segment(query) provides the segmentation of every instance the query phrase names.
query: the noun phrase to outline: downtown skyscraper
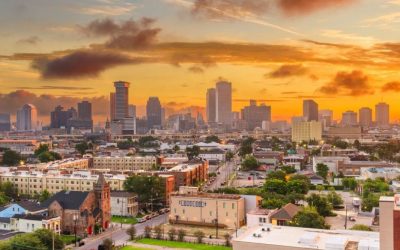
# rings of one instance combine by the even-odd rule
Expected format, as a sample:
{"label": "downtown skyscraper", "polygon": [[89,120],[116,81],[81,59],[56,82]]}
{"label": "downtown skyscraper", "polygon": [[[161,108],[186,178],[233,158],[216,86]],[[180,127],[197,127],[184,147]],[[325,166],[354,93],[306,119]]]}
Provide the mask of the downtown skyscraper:
{"label": "downtown skyscraper", "polygon": [[389,126],[389,105],[381,102],[381,103],[376,104],[375,109],[375,121],[377,126],[380,127],[385,127]]}
{"label": "downtown skyscraper", "polygon": [[216,83],[216,122],[217,122],[227,128],[230,129],[232,125],[232,85],[230,82],[224,81],[220,81]]}
{"label": "downtown skyscraper", "polygon": [[214,88],[209,88],[208,90],[207,88],[206,101],[206,111],[207,121],[208,123],[212,123],[216,122],[216,89]]}
{"label": "downtown skyscraper", "polygon": [[37,129],[37,110],[35,106],[31,104],[24,104],[22,108],[17,111],[17,121],[16,126],[17,124],[17,130],[22,131],[32,131]]}
{"label": "downtown skyscraper", "polygon": [[313,100],[304,100],[303,103],[303,117],[304,117],[306,121],[318,121],[318,113],[319,115],[318,108],[318,104]]}
{"label": "downtown skyscraper", "polygon": [[158,97],[149,97],[148,102],[147,100],[146,111],[148,128],[151,129],[156,128],[160,129],[162,125],[162,109],[161,104]]}
{"label": "downtown skyscraper", "polygon": [[121,120],[129,116],[129,108],[128,110],[129,102],[129,85],[131,85],[127,82],[121,81],[116,81],[115,83],[114,81],[115,92],[111,93],[110,94],[110,112],[111,120]]}

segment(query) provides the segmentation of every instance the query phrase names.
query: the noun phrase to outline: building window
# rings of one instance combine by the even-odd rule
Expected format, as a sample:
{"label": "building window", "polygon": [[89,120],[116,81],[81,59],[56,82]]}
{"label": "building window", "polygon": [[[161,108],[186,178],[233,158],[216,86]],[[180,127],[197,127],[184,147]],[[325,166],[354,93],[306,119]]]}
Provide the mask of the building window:
{"label": "building window", "polygon": [[227,207],[224,205],[226,205],[224,201],[223,204],[223,208]]}
{"label": "building window", "polygon": [[235,203],[232,203],[232,209],[236,208],[235,207]]}

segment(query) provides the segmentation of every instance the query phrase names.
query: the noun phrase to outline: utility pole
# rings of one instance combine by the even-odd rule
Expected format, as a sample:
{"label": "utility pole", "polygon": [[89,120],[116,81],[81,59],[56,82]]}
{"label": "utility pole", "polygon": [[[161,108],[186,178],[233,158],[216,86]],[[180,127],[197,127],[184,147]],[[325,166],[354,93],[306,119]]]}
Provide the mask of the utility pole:
{"label": "utility pole", "polygon": [[345,205],[345,225],[344,226],[346,230],[347,228],[347,216],[348,218],[347,213],[347,205]]}
{"label": "utility pole", "polygon": [[[121,216],[124,217],[124,201],[125,200],[121,199],[122,206],[121,207]],[[120,221],[121,225],[121,229],[123,226],[123,222],[121,217],[121,223]]]}

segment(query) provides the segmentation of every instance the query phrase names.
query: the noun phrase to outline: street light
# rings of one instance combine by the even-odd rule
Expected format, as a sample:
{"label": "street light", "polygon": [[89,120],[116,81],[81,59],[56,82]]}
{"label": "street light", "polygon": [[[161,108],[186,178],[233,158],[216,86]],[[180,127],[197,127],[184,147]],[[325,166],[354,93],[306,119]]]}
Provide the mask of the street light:
{"label": "street light", "polygon": [[77,226],[78,216],[79,215],[75,214],[73,216],[74,225],[75,241],[75,248],[77,245]]}

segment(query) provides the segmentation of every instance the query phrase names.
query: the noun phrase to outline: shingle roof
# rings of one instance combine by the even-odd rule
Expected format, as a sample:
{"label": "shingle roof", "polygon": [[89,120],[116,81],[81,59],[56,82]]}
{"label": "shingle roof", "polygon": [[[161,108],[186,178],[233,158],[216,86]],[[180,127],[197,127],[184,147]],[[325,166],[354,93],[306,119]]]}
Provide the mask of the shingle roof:
{"label": "shingle roof", "polygon": [[0,217],[0,222],[3,223],[10,223],[10,218],[4,217]]}
{"label": "shingle roof", "polygon": [[41,206],[46,208],[50,206],[54,201],[56,201],[65,209],[69,209],[76,210],[80,207],[87,197],[89,193],[90,192],[74,191],[60,191],[47,200],[42,203]]}
{"label": "shingle roof", "polygon": [[134,197],[137,195],[135,194],[130,192],[124,191],[111,191],[111,197]]}
{"label": "shingle roof", "polygon": [[297,206],[291,203],[289,203],[271,215],[271,219],[286,220],[292,220],[292,219],[300,210],[301,209]]}
{"label": "shingle roof", "polygon": [[43,210],[43,206],[42,208],[38,203],[26,200],[24,201],[17,202],[17,204],[26,210],[30,212],[33,212]]}

